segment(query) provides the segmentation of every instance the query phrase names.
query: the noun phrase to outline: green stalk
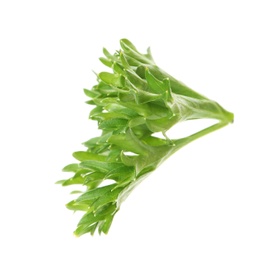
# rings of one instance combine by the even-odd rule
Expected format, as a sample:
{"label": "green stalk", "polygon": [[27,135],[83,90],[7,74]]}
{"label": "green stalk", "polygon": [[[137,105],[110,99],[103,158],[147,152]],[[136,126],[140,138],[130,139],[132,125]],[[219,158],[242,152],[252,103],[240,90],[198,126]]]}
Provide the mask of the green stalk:
{"label": "green stalk", "polygon": [[177,150],[197,139],[215,131],[222,128],[230,123],[231,122],[226,121],[222,121],[222,122],[217,123],[204,129],[189,136],[188,137],[177,140],[175,143],[178,148]]}

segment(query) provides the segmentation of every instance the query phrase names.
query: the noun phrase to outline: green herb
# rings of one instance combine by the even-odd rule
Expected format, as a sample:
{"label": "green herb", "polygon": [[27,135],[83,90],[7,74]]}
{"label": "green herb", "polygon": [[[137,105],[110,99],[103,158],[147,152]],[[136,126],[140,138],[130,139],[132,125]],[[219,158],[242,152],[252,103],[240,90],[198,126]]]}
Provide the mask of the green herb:
{"label": "green herb", "polygon": [[[89,232],[93,235],[95,231],[107,233],[115,215],[120,208],[121,204],[135,187],[165,160],[182,147],[196,139],[225,126],[233,121],[233,114],[225,110],[217,103],[192,90],[185,85],[168,74],[156,65],[148,48],[147,54],[141,54],[131,42],[126,39],[120,40],[121,50],[112,55],[105,48],[103,52],[105,57],[100,59],[103,64],[111,68],[113,72],[102,72],[98,74],[98,83],[90,90],[84,89],[85,94],[91,99],[87,103],[94,106],[90,113],[90,119],[97,120],[101,135],[84,142],[88,150],[75,152],[73,156],[80,162],[66,166],[62,171],[74,173],[72,177],[59,182],[64,186],[78,184],[85,186],[85,192],[77,191],[73,193],[82,193],[79,197],[66,205],[68,209],[85,212],[74,233],[77,237]],[[217,123],[187,137],[178,139],[169,139],[166,134],[171,127],[182,121],[203,118],[218,119]],[[159,138],[152,135],[157,132],[162,132],[165,138]]]}

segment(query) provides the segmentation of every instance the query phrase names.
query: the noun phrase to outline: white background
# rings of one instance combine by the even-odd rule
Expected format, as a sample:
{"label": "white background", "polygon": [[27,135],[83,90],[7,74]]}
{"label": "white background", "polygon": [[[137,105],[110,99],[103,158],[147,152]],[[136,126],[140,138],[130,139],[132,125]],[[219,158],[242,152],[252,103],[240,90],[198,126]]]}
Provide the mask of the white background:
{"label": "white background", "polygon": [[[239,259],[273,259],[273,218],[272,115],[273,23],[271,1],[193,1],[102,1],[49,1],[5,1],[0,3],[0,138],[1,164],[0,191],[1,195],[0,234],[1,242],[0,259],[159,259]],[[53,183],[66,175],[60,171],[63,166],[74,161],[71,155],[73,151],[84,149],[81,143],[96,135],[96,124],[87,119],[90,107],[84,103],[83,88],[90,88],[97,82],[92,70],[99,72],[102,67],[98,60],[102,53],[102,47],[107,47],[112,53],[119,48],[119,38],[127,37],[143,52],[151,45],[154,58],[160,66],[195,90],[217,101],[227,109],[235,113],[235,123],[197,141],[184,148],[167,161],[135,190],[124,204],[115,219],[108,235],[74,237],[72,233],[80,217],[63,207],[71,198],[69,190]]]}

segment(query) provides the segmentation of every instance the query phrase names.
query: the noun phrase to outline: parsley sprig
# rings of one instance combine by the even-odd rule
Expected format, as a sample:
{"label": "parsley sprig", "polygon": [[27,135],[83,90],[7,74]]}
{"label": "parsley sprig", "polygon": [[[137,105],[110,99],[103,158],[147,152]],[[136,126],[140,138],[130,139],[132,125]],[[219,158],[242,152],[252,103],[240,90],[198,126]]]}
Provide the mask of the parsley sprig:
{"label": "parsley sprig", "polygon": [[[196,139],[223,127],[233,121],[233,114],[224,109],[217,103],[196,92],[164,71],[155,64],[149,48],[146,54],[141,54],[131,42],[124,38],[120,41],[121,49],[113,55],[103,48],[104,57],[100,59],[103,64],[112,69],[112,73],[102,72],[98,74],[98,82],[91,90],[85,89],[85,93],[90,99],[87,103],[93,107],[88,118],[98,121],[98,127],[101,131],[101,135],[85,142],[86,150],[73,153],[78,162],[66,166],[63,171],[73,173],[72,177],[58,182],[64,186],[78,184],[83,185],[85,189],[78,198],[71,201],[66,205],[68,209],[85,212],[74,233],[77,237],[89,232],[93,235],[95,231],[107,233],[115,215],[119,210],[122,203],[136,186],[170,156],[184,146]],[[176,139],[167,138],[167,131],[176,124],[182,121],[206,118],[218,119],[217,123],[187,137]],[[154,137],[155,132],[162,132],[165,138]],[[111,180],[112,184],[107,184],[106,180]]]}

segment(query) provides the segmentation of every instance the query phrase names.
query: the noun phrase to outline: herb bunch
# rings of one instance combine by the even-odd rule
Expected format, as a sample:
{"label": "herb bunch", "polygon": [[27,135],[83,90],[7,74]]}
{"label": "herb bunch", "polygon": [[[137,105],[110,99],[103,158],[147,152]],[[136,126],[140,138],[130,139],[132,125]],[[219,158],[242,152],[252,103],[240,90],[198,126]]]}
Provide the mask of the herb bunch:
{"label": "herb bunch", "polygon": [[[93,106],[89,118],[98,122],[98,127],[101,131],[101,135],[85,142],[86,150],[74,152],[72,156],[80,162],[67,165],[62,171],[73,173],[72,177],[58,182],[64,186],[76,184],[84,185],[85,189],[77,199],[71,201],[66,205],[68,209],[75,211],[84,211],[85,213],[79,222],[77,228],[74,233],[77,237],[89,232],[93,235],[95,231],[106,233],[108,232],[114,217],[120,208],[121,204],[135,187],[164,161],[170,156],[184,146],[194,140],[233,122],[233,114],[225,110],[217,103],[194,91],[168,74],[156,65],[148,48],[147,54],[141,54],[129,40],[123,38],[120,42],[121,49],[113,55],[103,48],[104,57],[100,59],[103,64],[112,69],[112,73],[102,72],[98,74],[97,84],[90,90],[84,89],[85,94],[91,99],[87,103]],[[166,133],[173,126],[181,121],[197,119],[206,118],[218,119],[217,123],[187,137],[178,139],[170,139]],[[165,138],[154,137],[155,132],[162,132]],[[112,184],[105,184],[105,180],[111,180]]]}

